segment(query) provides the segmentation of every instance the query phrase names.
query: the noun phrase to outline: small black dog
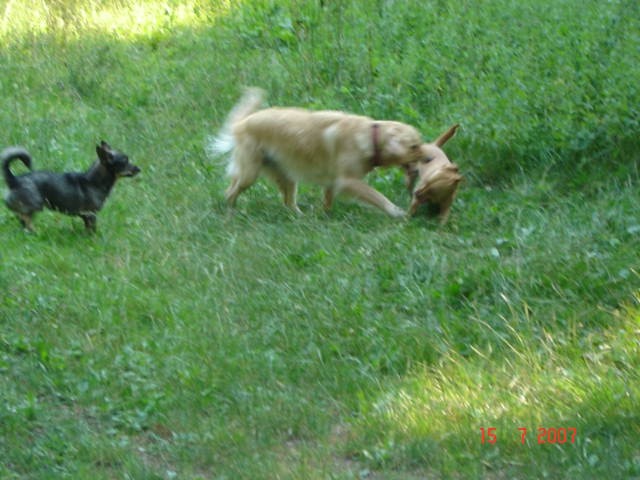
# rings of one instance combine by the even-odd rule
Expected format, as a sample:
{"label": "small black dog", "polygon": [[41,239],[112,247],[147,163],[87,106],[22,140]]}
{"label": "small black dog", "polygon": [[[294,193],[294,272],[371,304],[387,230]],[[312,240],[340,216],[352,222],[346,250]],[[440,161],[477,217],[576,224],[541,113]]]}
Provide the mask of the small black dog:
{"label": "small black dog", "polygon": [[45,207],[67,214],[80,216],[84,222],[86,229],[92,232],[96,230],[96,214],[101,209],[117,179],[121,177],[132,177],[140,172],[140,168],[130,163],[126,155],[111,148],[106,142],[102,141],[96,148],[98,158],[87,172],[56,173],[44,171],[33,171],[16,177],[10,170],[9,166],[12,161],[19,159],[32,171],[32,158],[25,149],[18,147],[9,147],[0,154],[4,177],[9,189],[5,199],[7,206],[18,215],[23,227],[32,231],[32,215]]}

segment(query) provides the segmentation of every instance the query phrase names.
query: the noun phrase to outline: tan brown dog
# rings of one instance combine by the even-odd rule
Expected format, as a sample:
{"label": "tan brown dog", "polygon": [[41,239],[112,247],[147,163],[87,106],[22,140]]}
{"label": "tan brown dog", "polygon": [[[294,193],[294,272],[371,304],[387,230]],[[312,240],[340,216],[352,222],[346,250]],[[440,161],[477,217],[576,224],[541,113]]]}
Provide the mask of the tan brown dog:
{"label": "tan brown dog", "polygon": [[436,213],[442,225],[446,222],[459,185],[463,178],[459,173],[459,167],[449,160],[440,147],[454,136],[459,125],[454,125],[437,139],[432,145],[428,146],[431,152],[425,159],[420,161],[407,171],[407,186],[412,195],[412,199],[408,215],[413,216],[421,204],[427,203],[431,211]]}
{"label": "tan brown dog", "polygon": [[282,193],[285,205],[300,214],[296,201],[297,181],[313,182],[325,188],[324,205],[328,210],[337,194],[346,194],[383,211],[393,217],[403,217],[405,212],[362,180],[367,173],[377,167],[402,166],[409,172],[422,161],[444,154],[437,145],[424,143],[418,131],[409,125],[393,121],[377,121],[370,118],[337,111],[312,111],[296,108],[269,108],[260,110],[264,95],[260,89],[248,89],[230,113],[225,126],[211,144],[211,150],[218,154],[231,153],[227,171],[232,180],[225,194],[228,204],[233,208],[239,195],[253,184],[261,173],[275,181]]}

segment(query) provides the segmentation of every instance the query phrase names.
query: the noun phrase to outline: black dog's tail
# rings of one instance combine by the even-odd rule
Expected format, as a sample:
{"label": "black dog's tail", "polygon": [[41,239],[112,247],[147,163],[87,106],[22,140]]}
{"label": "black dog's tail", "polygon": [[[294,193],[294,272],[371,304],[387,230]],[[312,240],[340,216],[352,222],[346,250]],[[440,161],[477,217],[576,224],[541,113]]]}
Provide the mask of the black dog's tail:
{"label": "black dog's tail", "polygon": [[3,175],[6,183],[10,189],[16,188],[18,185],[18,181],[9,168],[10,163],[17,159],[21,160],[30,171],[32,168],[32,160],[30,155],[24,148],[18,147],[9,147],[2,151],[0,155],[0,161],[2,164]]}

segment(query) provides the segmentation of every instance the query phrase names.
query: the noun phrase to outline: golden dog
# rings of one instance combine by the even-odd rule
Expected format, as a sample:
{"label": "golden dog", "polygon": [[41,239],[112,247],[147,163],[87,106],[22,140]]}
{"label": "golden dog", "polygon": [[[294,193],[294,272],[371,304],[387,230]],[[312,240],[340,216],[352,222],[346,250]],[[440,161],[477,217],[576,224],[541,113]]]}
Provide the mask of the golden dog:
{"label": "golden dog", "polygon": [[231,153],[227,171],[232,181],[224,194],[230,207],[234,206],[239,195],[253,184],[260,174],[264,174],[275,182],[282,194],[285,205],[300,214],[296,201],[297,182],[304,181],[318,184],[324,188],[324,207],[329,209],[336,195],[345,194],[377,208],[393,217],[402,217],[406,212],[362,180],[367,173],[377,167],[399,166],[405,168],[408,175],[416,170],[416,166],[432,157],[447,158],[439,147],[454,134],[444,133],[439,144],[424,143],[418,131],[409,125],[393,121],[377,121],[370,118],[337,111],[312,111],[296,108],[268,108],[260,110],[264,95],[261,89],[249,89],[231,111],[223,129],[211,144],[211,150],[218,154]]}

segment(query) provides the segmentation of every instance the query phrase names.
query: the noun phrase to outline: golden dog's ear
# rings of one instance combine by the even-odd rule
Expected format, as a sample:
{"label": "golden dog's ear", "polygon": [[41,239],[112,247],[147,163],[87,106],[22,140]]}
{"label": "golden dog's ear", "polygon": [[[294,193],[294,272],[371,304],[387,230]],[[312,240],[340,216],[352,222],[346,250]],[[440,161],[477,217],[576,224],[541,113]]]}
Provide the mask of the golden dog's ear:
{"label": "golden dog's ear", "polygon": [[442,134],[433,142],[436,146],[441,147],[451,138],[455,135],[456,132],[459,127],[459,124],[455,124]]}

